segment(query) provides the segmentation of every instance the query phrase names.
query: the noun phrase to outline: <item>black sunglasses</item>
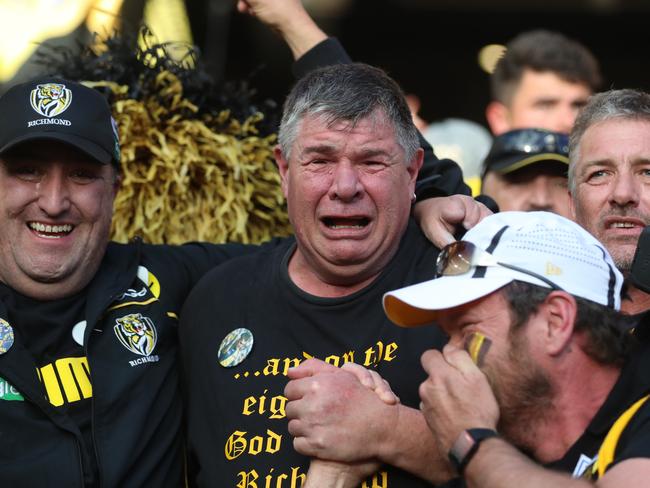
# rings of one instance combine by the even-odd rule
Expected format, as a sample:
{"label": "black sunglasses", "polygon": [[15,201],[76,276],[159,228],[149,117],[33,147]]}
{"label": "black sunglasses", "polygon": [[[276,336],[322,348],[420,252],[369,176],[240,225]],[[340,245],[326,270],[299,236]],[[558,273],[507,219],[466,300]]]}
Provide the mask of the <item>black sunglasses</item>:
{"label": "black sunglasses", "polygon": [[536,278],[547,284],[554,290],[561,290],[563,289],[544,276],[517,266],[498,261],[492,254],[480,249],[472,243],[467,241],[456,241],[444,247],[439,254],[436,263],[435,277],[446,276],[455,276],[464,274],[479,266],[499,266],[523,273]]}

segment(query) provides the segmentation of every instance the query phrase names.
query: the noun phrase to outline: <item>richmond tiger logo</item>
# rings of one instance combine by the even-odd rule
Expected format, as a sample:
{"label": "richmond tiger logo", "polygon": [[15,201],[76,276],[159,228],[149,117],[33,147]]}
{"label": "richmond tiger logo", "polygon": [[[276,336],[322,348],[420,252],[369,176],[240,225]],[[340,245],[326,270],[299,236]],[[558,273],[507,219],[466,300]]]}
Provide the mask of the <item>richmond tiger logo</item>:
{"label": "richmond tiger logo", "polygon": [[38,84],[31,92],[30,97],[31,106],[34,110],[45,117],[53,117],[61,114],[70,106],[72,99],[72,91],[63,84],[57,83]]}
{"label": "richmond tiger logo", "polygon": [[157,332],[155,327],[150,318],[144,317],[139,313],[134,313],[118,318],[114,327],[114,331],[121,344],[129,350],[137,354],[144,356],[149,356],[154,350],[157,340]]}

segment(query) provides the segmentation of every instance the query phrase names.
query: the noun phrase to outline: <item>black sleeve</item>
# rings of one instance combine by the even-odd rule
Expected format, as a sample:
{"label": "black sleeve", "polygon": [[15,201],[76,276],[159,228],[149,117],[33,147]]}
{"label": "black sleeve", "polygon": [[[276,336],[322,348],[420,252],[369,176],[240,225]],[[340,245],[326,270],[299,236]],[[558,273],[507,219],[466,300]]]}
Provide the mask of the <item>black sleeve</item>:
{"label": "black sleeve", "polygon": [[183,269],[186,279],[191,287],[195,284],[209,271],[215,267],[237,257],[267,249],[271,249],[279,245],[287,239],[284,238],[274,238],[261,245],[243,244],[236,243],[218,244],[195,242],[190,242],[179,246],[169,245],[149,245],[148,247],[157,250],[167,261],[168,268],[172,270]]}
{"label": "black sleeve", "polygon": [[[424,150],[424,163],[419,173],[416,188],[417,202],[430,197],[445,196],[456,194],[471,195],[471,189],[464,183],[461,169],[454,161],[447,159],[440,160],[435,155],[432,147],[419,132],[420,145]],[[294,62],[293,71],[294,77],[299,78],[311,71],[320,67],[336,64],[343,64],[353,62],[337,38],[330,37],[318,44]]]}

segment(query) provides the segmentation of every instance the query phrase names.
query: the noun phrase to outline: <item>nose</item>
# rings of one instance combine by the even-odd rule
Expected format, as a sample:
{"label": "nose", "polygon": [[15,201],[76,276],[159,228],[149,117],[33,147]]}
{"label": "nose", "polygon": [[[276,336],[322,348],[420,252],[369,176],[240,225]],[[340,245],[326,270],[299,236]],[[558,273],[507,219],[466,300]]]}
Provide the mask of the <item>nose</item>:
{"label": "nose", "polygon": [[621,172],[617,173],[613,183],[612,190],[610,196],[610,203],[619,207],[632,206],[636,206],[639,201],[639,191],[638,184],[634,177],[634,175],[629,172]]}
{"label": "nose", "polygon": [[575,121],[578,112],[578,108],[571,106],[561,106],[557,111],[554,119],[553,126],[551,130],[562,133],[566,134],[570,133]]}
{"label": "nose", "polygon": [[49,216],[56,216],[60,215],[68,210],[70,206],[70,194],[68,185],[64,173],[59,169],[50,169],[43,177],[37,186],[38,198],[39,207]]}
{"label": "nose", "polygon": [[329,193],[330,198],[334,200],[337,199],[343,201],[352,201],[359,197],[363,192],[363,185],[359,177],[358,170],[351,162],[340,162],[333,168],[333,178]]}
{"label": "nose", "polygon": [[539,175],[535,179],[530,189],[528,196],[528,211],[552,210],[555,202],[553,193],[549,187],[551,183],[543,176]]}

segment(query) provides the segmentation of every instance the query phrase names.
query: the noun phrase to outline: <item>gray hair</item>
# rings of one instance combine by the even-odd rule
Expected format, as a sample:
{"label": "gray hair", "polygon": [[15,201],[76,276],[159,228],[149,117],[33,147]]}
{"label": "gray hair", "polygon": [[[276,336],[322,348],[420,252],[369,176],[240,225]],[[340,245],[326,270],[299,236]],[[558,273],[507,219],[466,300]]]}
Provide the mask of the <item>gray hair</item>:
{"label": "gray hair", "polygon": [[619,90],[611,90],[593,95],[579,113],[570,136],[569,147],[570,164],[568,174],[570,192],[575,192],[575,170],[576,164],[579,159],[581,139],[590,127],[598,123],[612,119],[642,120],[650,122],[650,94],[634,89],[621,89]]}
{"label": "gray hair", "polygon": [[285,158],[289,160],[290,152],[296,140],[300,124],[304,117],[311,115],[322,115],[329,126],[341,121],[349,122],[353,128],[361,120],[375,115],[377,111],[382,112],[393,125],[397,143],[403,150],[406,162],[410,162],[420,147],[417,130],[413,123],[411,114],[402,91],[396,82],[380,69],[360,63],[352,63],[325,67],[311,72],[297,82],[286,99],[278,135],[279,144]]}

